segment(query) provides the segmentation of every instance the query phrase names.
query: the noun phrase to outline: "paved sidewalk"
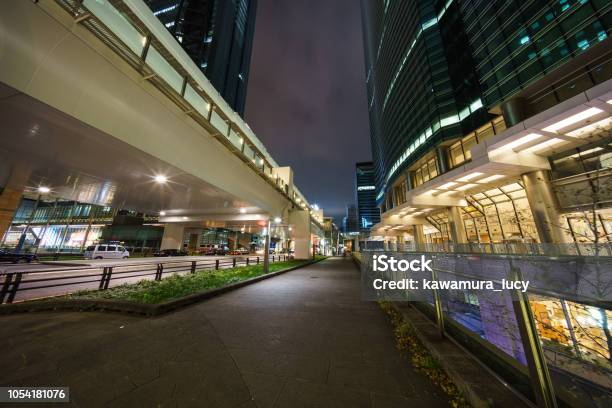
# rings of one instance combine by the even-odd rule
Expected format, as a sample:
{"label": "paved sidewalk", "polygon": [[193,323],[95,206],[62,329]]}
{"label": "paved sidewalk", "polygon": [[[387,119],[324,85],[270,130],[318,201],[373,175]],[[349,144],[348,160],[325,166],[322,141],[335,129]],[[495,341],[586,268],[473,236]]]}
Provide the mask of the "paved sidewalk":
{"label": "paved sidewalk", "polygon": [[425,377],[411,369],[394,348],[391,326],[386,316],[375,303],[360,301],[359,271],[349,259],[334,258],[228,293],[213,299],[158,318],[144,318],[101,313],[34,313],[0,317],[0,385],[22,386],[69,386],[73,406],[86,407],[417,407],[447,407],[446,399]]}

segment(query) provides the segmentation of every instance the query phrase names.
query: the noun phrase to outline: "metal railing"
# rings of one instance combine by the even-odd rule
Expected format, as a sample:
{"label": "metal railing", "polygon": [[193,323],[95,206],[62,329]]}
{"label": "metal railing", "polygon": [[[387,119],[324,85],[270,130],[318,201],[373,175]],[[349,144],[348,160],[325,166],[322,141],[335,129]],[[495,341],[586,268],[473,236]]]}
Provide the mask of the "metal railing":
{"label": "metal railing", "polygon": [[360,241],[360,249],[366,251],[385,251],[408,252],[473,254],[523,255],[544,256],[612,256],[612,243],[608,242],[594,243],[577,243],[555,244],[529,243],[516,242],[508,243],[470,243],[460,244],[449,242],[439,243],[435,244],[431,243],[423,243],[419,244],[411,243],[400,244],[391,242],[386,244],[382,241]]}
{"label": "metal railing", "polygon": [[[141,280],[151,280],[160,281],[165,277],[180,273],[188,273],[193,274],[199,271],[212,271],[238,267],[263,264],[264,256],[240,256],[229,258],[229,257],[201,260],[181,260],[175,259],[164,261],[131,263],[121,262],[97,266],[93,265],[72,267],[25,270],[8,270],[0,273],[0,304],[12,303],[16,300],[30,300],[36,298],[49,297],[63,295],[82,290],[105,290],[111,287],[111,282],[120,283],[135,283]],[[294,258],[289,255],[281,254],[269,255],[269,263],[288,261]],[[23,295],[23,299],[16,299],[19,295]],[[32,297],[26,294],[33,293]]]}

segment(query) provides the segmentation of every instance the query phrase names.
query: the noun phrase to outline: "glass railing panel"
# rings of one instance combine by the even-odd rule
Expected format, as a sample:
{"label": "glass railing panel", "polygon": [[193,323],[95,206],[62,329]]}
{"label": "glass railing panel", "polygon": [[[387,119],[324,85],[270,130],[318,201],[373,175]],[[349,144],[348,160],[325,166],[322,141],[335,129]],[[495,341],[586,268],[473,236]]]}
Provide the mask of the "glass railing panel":
{"label": "glass railing panel", "polygon": [[230,142],[237,148],[241,150],[244,142],[244,139],[239,135],[232,129],[230,132],[229,137]]}
{"label": "glass railing panel", "polygon": [[228,123],[215,111],[213,111],[211,117],[211,123],[223,136],[227,135],[227,134],[229,127]]}
{"label": "glass railing panel", "polygon": [[147,65],[161,78],[177,92],[180,93],[182,88],[184,78],[173,68],[171,64],[167,62],[163,56],[159,53],[155,47],[151,46],[147,52],[146,61]]}
{"label": "glass railing panel", "polygon": [[249,144],[245,144],[244,149],[243,151],[247,158],[252,161],[254,158],[254,151]]}
{"label": "glass railing panel", "polygon": [[193,89],[191,85],[187,84],[185,90],[184,98],[196,111],[206,118],[207,118],[210,110],[210,104]]}
{"label": "glass railing panel", "polygon": [[84,0],[83,5],[101,21],[106,26],[137,55],[141,55],[145,42],[145,38],[121,13],[106,0]]}
{"label": "glass railing panel", "polygon": [[570,404],[596,408],[612,405],[612,363],[610,357],[612,339],[609,333],[609,326],[612,321],[612,311],[601,306],[594,306],[559,298],[536,295],[530,295],[529,300],[544,354],[556,394],[562,399]]}

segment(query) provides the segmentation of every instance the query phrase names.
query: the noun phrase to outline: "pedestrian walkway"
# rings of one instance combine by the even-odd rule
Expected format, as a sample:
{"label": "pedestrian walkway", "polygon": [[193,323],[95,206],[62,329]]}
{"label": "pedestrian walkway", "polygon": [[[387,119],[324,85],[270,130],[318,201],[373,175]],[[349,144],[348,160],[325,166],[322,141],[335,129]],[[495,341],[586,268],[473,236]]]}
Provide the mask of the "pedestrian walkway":
{"label": "pedestrian walkway", "polygon": [[441,407],[448,406],[445,396],[421,374],[414,371],[395,349],[390,323],[376,303],[360,301],[360,275],[350,259],[332,258],[325,261],[257,283],[162,317],[146,318],[103,313],[33,313],[0,317],[0,367],[0,386],[69,386],[73,406],[84,407]]}

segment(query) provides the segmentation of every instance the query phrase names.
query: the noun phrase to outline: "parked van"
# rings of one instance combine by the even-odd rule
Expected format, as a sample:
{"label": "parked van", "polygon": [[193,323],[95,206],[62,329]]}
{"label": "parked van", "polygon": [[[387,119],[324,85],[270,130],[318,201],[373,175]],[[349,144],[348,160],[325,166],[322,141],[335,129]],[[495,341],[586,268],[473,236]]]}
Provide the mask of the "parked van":
{"label": "parked van", "polygon": [[87,247],[84,253],[84,259],[125,259],[129,258],[129,252],[122,245],[116,244],[100,244]]}

